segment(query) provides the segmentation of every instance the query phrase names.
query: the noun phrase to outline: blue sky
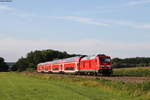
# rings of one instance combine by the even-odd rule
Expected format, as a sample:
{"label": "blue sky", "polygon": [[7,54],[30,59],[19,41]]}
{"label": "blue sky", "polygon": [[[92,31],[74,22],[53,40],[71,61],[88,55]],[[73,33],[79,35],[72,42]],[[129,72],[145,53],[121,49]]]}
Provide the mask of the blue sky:
{"label": "blue sky", "polygon": [[0,2],[0,56],[4,57],[8,61],[15,61],[22,56],[24,56],[32,50],[53,49],[62,51],[66,51],[70,53],[87,54],[91,55],[100,53],[104,53],[113,57],[119,57],[123,58],[128,57],[146,57],[150,56],[150,12],[150,0],[87,0],[32,0],[13,0],[13,2],[3,3],[5,2]]}

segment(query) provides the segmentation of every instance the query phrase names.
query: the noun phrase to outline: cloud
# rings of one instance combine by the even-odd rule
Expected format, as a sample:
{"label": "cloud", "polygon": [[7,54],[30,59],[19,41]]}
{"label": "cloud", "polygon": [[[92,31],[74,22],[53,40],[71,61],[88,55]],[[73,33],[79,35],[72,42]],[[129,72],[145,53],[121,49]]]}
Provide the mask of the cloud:
{"label": "cloud", "polygon": [[5,5],[0,5],[0,11],[11,11],[15,10],[15,8]]}
{"label": "cloud", "polygon": [[[49,19],[64,20],[76,22],[88,24],[94,25],[98,26],[109,27],[117,25],[125,26],[138,29],[140,28],[141,29],[150,29],[150,24],[144,23],[140,23],[128,21],[117,20],[103,19],[94,19],[86,17],[76,16],[55,16],[41,15],[33,13],[27,12],[22,11],[12,7],[5,5],[0,5],[0,10],[5,11],[11,11],[11,14],[16,16],[18,17],[29,18],[33,17],[31,18],[38,18]],[[149,1],[150,3],[150,0],[143,0],[144,3],[144,1],[147,2]],[[142,0],[137,0],[139,1],[135,1],[135,2],[139,2]],[[97,20],[102,20],[100,21]],[[132,2],[134,2],[133,0]]]}
{"label": "cloud", "polygon": [[134,1],[131,0],[130,3],[129,1],[127,5],[132,6],[140,5],[150,3],[150,0],[132,0]]}
{"label": "cloud", "polygon": [[23,18],[27,17],[25,18],[32,17],[36,17],[40,16],[33,13],[23,11],[15,8],[11,6],[5,5],[0,5],[0,11],[8,12],[12,12],[9,14],[20,17],[25,17]]}
{"label": "cloud", "polygon": [[150,29],[150,24],[146,23],[139,23],[131,21],[121,20],[109,20],[108,18],[107,23],[111,25],[109,26],[117,25],[126,26],[131,28],[142,29]]}
{"label": "cloud", "polygon": [[[108,24],[100,22],[94,21],[93,19],[84,17],[74,16],[65,16],[61,17],[57,16],[58,17],[52,17],[58,19],[68,20],[76,22],[86,23],[87,24],[91,24],[99,26],[108,26]],[[52,18],[51,16],[50,18]]]}
{"label": "cloud", "polygon": [[107,41],[103,41],[92,39],[85,39],[78,41],[67,41],[61,42],[63,41],[57,42],[53,42],[46,40],[20,40],[9,38],[5,39],[1,39],[0,42],[1,47],[0,50],[0,56],[4,57],[7,61],[15,61],[22,56],[25,56],[29,52],[34,50],[53,49],[55,50],[66,51],[70,53],[83,54],[87,54],[91,55],[95,54],[104,53],[111,56],[112,57],[127,57],[146,56],[150,56],[149,51],[150,51],[150,47],[149,45],[150,43],[126,43]]}
{"label": "cloud", "polygon": [[32,17],[39,17],[39,16],[33,13],[29,13],[23,12],[18,13],[14,12],[13,15],[15,15],[19,17],[25,17],[23,18]]}
{"label": "cloud", "polygon": [[[64,17],[58,16],[48,16],[50,17],[46,16],[48,17],[45,16],[45,18],[56,19],[61,20],[65,20],[77,22],[89,24],[93,24],[94,25],[108,27],[114,26],[118,25],[117,26],[119,25],[128,27],[132,28],[141,29],[150,29],[150,24],[144,23],[139,23],[130,21],[122,20],[117,20],[111,19],[113,20],[109,19],[97,19],[97,20],[95,19],[85,17],[75,16],[62,16]],[[103,22],[96,21],[99,20],[100,20]]]}

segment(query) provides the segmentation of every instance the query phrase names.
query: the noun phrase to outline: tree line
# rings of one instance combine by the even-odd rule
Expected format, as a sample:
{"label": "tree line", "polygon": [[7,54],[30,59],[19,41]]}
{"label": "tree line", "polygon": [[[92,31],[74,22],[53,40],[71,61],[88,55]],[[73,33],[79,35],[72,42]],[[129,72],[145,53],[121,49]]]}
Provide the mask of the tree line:
{"label": "tree line", "polygon": [[36,69],[38,63],[40,63],[54,60],[59,59],[67,58],[75,56],[77,56],[77,54],[69,54],[66,52],[65,51],[63,52],[55,50],[47,49],[49,50],[38,50],[29,52],[26,56],[27,57],[23,57],[18,60],[13,66],[11,69],[13,71],[23,71],[29,68]]}
{"label": "tree line", "polygon": [[133,67],[143,67],[150,66],[150,57],[136,57],[134,58],[124,58],[126,59],[116,58],[112,59],[112,67],[117,68]]}

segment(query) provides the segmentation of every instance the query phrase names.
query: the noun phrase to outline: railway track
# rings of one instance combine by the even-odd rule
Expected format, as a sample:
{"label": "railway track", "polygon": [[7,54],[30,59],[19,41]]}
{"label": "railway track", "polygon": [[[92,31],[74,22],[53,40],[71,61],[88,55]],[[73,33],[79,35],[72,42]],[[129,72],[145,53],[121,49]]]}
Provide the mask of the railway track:
{"label": "railway track", "polygon": [[128,82],[135,82],[140,83],[146,81],[150,81],[150,77],[137,77],[133,76],[135,77],[131,76],[90,76],[82,75],[84,76],[80,75],[78,75],[74,77],[88,78],[90,78],[103,79],[115,81],[119,81]]}
{"label": "railway track", "polygon": [[57,73],[53,74],[44,73],[30,72],[25,72],[23,73],[34,74],[42,74],[54,76],[58,76],[63,77],[63,76],[74,77],[84,78],[95,79],[102,79],[116,81],[131,82],[142,83],[140,82],[150,81],[150,77],[143,77],[129,76],[95,76],[83,75],[79,75],[65,74],[55,74]]}

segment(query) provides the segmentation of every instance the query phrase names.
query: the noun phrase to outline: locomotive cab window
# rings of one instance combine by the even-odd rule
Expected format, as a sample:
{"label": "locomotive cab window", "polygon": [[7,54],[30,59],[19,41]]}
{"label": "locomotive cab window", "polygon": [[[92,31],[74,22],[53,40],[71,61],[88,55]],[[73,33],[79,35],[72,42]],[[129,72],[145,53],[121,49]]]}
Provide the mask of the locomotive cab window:
{"label": "locomotive cab window", "polygon": [[106,63],[111,61],[111,59],[109,58],[100,58],[100,61]]}

